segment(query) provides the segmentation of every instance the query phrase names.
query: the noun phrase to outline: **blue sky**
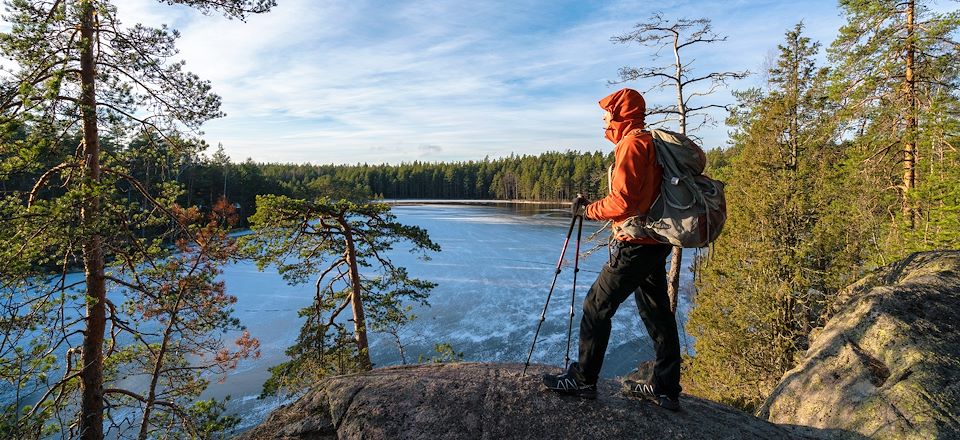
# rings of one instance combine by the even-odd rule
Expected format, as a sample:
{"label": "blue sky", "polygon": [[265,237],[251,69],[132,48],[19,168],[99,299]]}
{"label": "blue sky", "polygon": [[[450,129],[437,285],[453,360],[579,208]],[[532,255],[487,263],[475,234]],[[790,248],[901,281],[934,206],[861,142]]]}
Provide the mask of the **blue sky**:
{"label": "blue sky", "polygon": [[[220,143],[234,160],[334,163],[471,160],[517,154],[535,154],[550,150],[609,150],[612,146],[604,140],[597,100],[623,86],[608,86],[620,66],[651,64],[649,48],[611,44],[610,36],[626,32],[653,12],[649,6],[656,5],[666,18],[710,17],[718,34],[728,35],[730,40],[690,52],[698,72],[725,70],[763,71],[786,30],[802,19],[810,36],[828,45],[843,20],[834,1],[662,1],[362,1],[284,0],[269,14],[250,17],[246,23],[201,15],[183,7],[171,7],[155,0],[118,0],[119,17],[127,23],[169,24],[182,32],[179,47],[188,69],[213,82],[215,92],[222,96],[226,117],[206,123],[203,136],[213,147]],[[717,127],[699,132],[706,147],[723,146],[727,136],[720,112]],[[648,104],[673,102],[672,91],[646,94]],[[764,83],[762,73],[731,85],[735,90]],[[726,104],[733,101],[728,92],[722,91],[702,102]],[[652,84],[628,82],[627,86],[643,91]]]}

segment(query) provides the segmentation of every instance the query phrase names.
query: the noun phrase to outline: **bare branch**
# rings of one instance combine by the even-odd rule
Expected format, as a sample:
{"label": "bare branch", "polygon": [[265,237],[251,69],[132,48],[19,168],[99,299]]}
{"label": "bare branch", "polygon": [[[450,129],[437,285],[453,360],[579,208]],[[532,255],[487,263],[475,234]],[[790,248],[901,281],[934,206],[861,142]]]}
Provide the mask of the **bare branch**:
{"label": "bare branch", "polygon": [[50,169],[41,176],[30,191],[27,205],[28,209],[32,206],[36,195],[40,188],[58,171],[68,168],[77,168],[81,165],[64,162]]}
{"label": "bare branch", "polygon": [[682,87],[687,85],[705,80],[709,80],[722,82],[731,79],[743,79],[749,75],[749,71],[745,71],[741,72],[715,72],[702,76],[686,80],[680,83]]}
{"label": "bare branch", "polygon": [[351,298],[348,296],[340,305],[336,310],[332,312],[325,326],[328,327],[333,325],[335,318],[349,306],[351,302]]}
{"label": "bare branch", "polygon": [[709,104],[711,105],[707,105],[696,107],[692,107],[687,109],[687,113],[692,113],[711,108],[728,109],[728,106],[724,105],[714,104]]}

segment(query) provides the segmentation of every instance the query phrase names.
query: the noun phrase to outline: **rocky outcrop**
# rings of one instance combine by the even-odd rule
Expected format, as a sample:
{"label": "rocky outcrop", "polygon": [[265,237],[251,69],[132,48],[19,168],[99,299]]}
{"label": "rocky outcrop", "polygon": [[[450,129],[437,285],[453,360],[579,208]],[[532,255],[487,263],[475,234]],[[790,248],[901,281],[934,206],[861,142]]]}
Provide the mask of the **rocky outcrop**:
{"label": "rocky outcrop", "polygon": [[242,439],[536,439],[787,439],[804,437],[729,407],[692,397],[683,396],[681,412],[670,412],[645,401],[621,397],[617,383],[607,380],[600,382],[600,398],[595,401],[557,395],[543,389],[539,377],[544,371],[557,371],[540,366],[531,367],[526,376],[521,374],[522,365],[506,364],[455,363],[384,368],[357,375],[333,377],[322,382],[296,402],[271,414],[261,425],[241,435]]}
{"label": "rocky outcrop", "polygon": [[852,286],[844,293],[839,310],[816,336],[803,361],[794,369],[788,372],[760,410],[759,415],[775,423],[801,425],[861,434],[868,437],[907,439],[960,438],[960,251],[916,253],[904,260],[881,269]]}

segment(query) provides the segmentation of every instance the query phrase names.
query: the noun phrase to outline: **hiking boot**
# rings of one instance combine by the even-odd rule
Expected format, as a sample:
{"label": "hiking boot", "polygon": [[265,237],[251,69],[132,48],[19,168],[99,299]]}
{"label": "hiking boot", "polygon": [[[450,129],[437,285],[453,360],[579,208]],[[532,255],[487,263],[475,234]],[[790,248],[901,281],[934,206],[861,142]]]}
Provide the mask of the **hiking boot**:
{"label": "hiking boot", "polygon": [[672,411],[679,411],[679,401],[678,396],[669,396],[665,394],[658,393],[652,384],[637,381],[626,378],[623,382],[623,394],[630,397],[642,398],[651,401],[659,406]]}
{"label": "hiking boot", "polygon": [[578,363],[572,362],[564,373],[559,375],[547,374],[543,374],[543,383],[547,389],[561,394],[578,396],[583,398],[592,399],[596,399],[597,395],[597,388],[596,383],[588,383],[579,368]]}

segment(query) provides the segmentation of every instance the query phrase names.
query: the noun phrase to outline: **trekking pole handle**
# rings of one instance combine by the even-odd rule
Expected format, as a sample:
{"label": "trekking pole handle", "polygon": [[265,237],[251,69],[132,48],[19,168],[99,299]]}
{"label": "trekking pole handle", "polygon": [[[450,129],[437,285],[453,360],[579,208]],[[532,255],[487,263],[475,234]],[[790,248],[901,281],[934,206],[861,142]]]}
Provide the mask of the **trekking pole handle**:
{"label": "trekking pole handle", "polygon": [[580,192],[576,196],[571,203],[571,213],[572,217],[583,217],[583,212],[582,214],[581,209],[586,207],[590,203]]}

